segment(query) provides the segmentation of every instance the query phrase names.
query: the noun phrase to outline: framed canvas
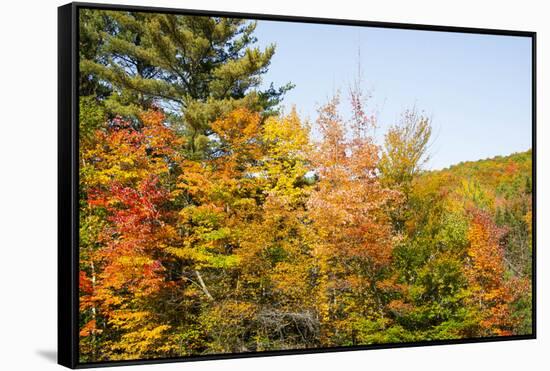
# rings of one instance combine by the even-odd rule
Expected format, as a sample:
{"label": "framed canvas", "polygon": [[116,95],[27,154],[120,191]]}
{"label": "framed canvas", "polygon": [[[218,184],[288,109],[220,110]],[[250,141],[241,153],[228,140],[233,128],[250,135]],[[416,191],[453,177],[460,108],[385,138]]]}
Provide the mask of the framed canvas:
{"label": "framed canvas", "polygon": [[530,32],[130,6],[72,3],[59,8],[58,114],[58,363],[73,368],[404,347],[536,338],[536,33]]}

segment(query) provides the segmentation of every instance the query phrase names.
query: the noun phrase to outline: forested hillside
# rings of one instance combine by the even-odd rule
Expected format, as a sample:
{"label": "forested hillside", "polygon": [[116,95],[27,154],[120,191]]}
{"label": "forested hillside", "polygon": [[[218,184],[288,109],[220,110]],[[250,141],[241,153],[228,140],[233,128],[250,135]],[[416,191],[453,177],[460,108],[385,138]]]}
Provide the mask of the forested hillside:
{"label": "forested hillside", "polygon": [[[386,133],[383,143],[376,143],[374,133],[377,122],[359,85],[321,105],[314,123],[303,122],[295,109],[285,112],[280,105],[292,84],[262,90],[260,83],[276,50],[274,45],[262,50],[255,46],[254,22],[233,19],[144,13],[82,10],[80,16],[80,358],[82,362],[202,355],[207,354],[531,334],[531,233],[532,203],[531,152],[460,164],[442,171],[426,171],[432,129],[430,119],[410,109]],[[312,141],[311,125],[319,132],[320,140]],[[349,118],[342,115],[344,104],[352,113]]]}
{"label": "forested hillside", "polygon": [[[411,311],[398,320],[413,326],[416,331],[426,325],[426,337],[446,337],[458,331],[469,336],[483,336],[531,333],[531,328],[532,174],[531,151],[501,157],[459,164],[444,170],[423,173],[414,181],[408,200],[407,217],[403,228],[406,237],[395,250],[396,263],[401,279],[410,283],[408,300],[399,301]],[[470,333],[468,325],[473,325],[477,329]]]}

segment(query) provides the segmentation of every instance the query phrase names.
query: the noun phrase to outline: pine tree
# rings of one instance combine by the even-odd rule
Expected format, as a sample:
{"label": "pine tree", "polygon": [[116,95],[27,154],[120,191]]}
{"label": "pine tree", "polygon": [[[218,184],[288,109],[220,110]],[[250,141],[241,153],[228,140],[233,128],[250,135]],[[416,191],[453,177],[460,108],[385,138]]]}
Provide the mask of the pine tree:
{"label": "pine tree", "polygon": [[[81,46],[91,52],[81,55],[80,67],[84,82],[99,81],[101,87],[109,87],[113,92],[105,101],[106,108],[119,115],[135,117],[142,111],[155,106],[163,108],[171,117],[173,123],[190,138],[187,148],[191,154],[201,157],[208,149],[208,137],[212,132],[209,124],[222,114],[239,107],[270,113],[279,102],[285,92],[291,88],[290,84],[277,89],[272,86],[264,91],[260,91],[261,75],[266,72],[276,48],[271,44],[263,50],[253,45],[256,41],[253,33],[257,24],[240,19],[131,12],[88,10],[81,13]],[[97,31],[99,25],[102,29]]]}

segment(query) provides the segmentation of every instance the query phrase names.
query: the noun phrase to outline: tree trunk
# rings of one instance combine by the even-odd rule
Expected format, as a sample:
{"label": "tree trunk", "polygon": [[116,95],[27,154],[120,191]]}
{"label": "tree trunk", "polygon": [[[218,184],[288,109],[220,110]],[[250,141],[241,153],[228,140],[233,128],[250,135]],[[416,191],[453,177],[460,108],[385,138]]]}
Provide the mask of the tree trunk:
{"label": "tree trunk", "polygon": [[212,296],[209,292],[205,284],[199,271],[195,269],[195,273],[196,275],[200,285],[203,291],[210,301],[213,301],[214,299]]}

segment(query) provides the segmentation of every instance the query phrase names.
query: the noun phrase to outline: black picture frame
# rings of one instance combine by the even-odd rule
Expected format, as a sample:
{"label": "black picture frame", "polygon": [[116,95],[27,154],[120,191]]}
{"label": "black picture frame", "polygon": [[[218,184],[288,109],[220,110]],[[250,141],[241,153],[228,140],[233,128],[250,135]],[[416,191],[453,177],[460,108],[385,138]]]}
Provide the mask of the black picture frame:
{"label": "black picture frame", "polygon": [[[182,9],[73,2],[58,8],[58,320],[58,363],[69,368],[82,368],[209,360],[347,351],[440,345],[536,339],[536,289],[536,267],[537,205],[536,168],[537,164],[536,105],[537,98],[536,77],[536,32],[478,28],[459,27],[323,18]],[[533,300],[532,315],[532,333],[528,335],[520,335],[450,340],[445,340],[338,347],[252,352],[154,359],[129,360],[89,363],[79,363],[78,345],[79,339],[78,318],[79,314],[78,283],[79,278],[78,271],[79,256],[78,235],[79,212],[78,203],[79,178],[78,173],[79,142],[78,107],[78,77],[79,73],[78,44],[79,35],[78,16],[80,9],[121,10],[189,15],[231,17],[259,20],[270,20],[322,24],[361,26],[384,28],[459,33],[516,36],[531,38],[532,45],[532,149],[533,207],[532,296]]]}

